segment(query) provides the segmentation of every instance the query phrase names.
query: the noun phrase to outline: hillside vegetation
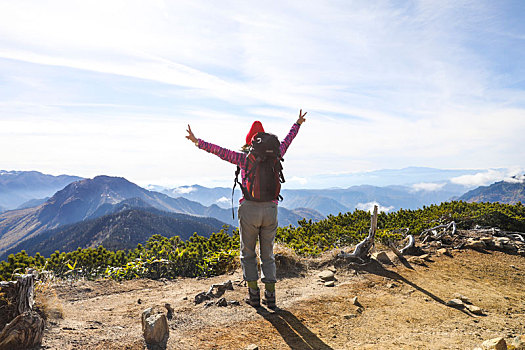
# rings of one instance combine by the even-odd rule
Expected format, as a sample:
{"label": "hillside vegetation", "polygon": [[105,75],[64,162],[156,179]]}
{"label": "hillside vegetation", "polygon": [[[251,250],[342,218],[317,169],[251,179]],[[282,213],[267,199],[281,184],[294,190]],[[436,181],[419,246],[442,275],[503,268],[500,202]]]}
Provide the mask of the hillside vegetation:
{"label": "hillside vegetation", "polygon": [[[138,244],[135,249],[112,251],[100,246],[96,248],[80,249],[70,252],[55,252],[47,258],[38,253],[33,256],[28,255],[25,251],[9,255],[7,261],[0,262],[0,280],[11,279],[14,273],[22,272],[28,267],[49,271],[59,277],[75,276],[89,278],[131,279],[140,277],[153,278],[172,278],[178,276],[211,276],[227,272],[237,260],[239,245],[239,235],[236,229],[231,236],[225,228],[207,238],[195,234],[185,241],[181,240],[178,236],[167,238],[160,235],[153,235],[145,245]],[[413,210],[400,210],[390,213],[381,213],[378,218],[377,240],[404,238],[399,230],[408,228],[412,234],[417,234],[428,228],[453,221],[461,228],[467,229],[475,226],[496,227],[510,231],[525,232],[525,207],[520,203],[513,205],[494,203],[470,203],[455,201]],[[362,210],[337,215],[318,222],[301,220],[298,227],[282,227],[278,229],[276,241],[291,248],[300,255],[316,256],[324,251],[339,247],[347,247],[360,241],[367,234],[370,223],[370,213]]]}

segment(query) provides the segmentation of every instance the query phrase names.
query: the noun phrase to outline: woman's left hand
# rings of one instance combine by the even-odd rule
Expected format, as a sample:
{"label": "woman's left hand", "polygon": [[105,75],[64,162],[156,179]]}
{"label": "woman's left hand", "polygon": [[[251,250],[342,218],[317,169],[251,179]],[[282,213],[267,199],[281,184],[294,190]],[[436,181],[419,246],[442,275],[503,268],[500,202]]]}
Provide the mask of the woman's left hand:
{"label": "woman's left hand", "polygon": [[302,110],[303,109],[300,109],[299,116],[298,121],[297,119],[297,124],[301,125],[301,124],[305,122],[305,118],[304,118],[307,113],[306,111],[303,115]]}

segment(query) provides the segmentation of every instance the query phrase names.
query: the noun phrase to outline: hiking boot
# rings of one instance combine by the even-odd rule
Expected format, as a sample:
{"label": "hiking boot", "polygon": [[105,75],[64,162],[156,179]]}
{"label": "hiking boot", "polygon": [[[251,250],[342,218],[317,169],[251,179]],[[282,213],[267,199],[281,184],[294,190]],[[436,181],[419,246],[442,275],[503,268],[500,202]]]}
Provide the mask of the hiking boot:
{"label": "hiking boot", "polygon": [[253,307],[260,307],[260,289],[253,289],[249,287],[248,289],[249,293],[249,298],[245,299],[246,303]]}
{"label": "hiking boot", "polygon": [[276,303],[276,299],[275,292],[273,292],[265,291],[264,294],[263,304],[265,304],[268,308],[273,310],[277,308]]}

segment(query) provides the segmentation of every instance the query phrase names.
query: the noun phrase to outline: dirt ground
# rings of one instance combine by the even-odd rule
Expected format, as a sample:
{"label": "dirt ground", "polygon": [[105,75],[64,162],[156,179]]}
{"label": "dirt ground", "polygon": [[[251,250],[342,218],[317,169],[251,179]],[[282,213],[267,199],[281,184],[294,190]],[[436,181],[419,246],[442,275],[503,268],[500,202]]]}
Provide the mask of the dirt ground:
{"label": "dirt ground", "polygon": [[[277,298],[280,309],[274,312],[264,308],[255,309],[244,303],[246,287],[237,285],[243,277],[240,271],[207,279],[181,279],[166,281],[136,280],[119,283],[112,281],[81,281],[44,286],[37,290],[37,298],[46,302],[49,316],[41,349],[144,349],[141,327],[141,312],[148,307],[169,302],[175,311],[170,326],[168,349],[244,349],[252,343],[264,349],[472,349],[484,340],[500,336],[507,337],[525,333],[525,258],[496,251],[483,253],[471,250],[456,250],[451,255],[433,256],[426,266],[403,264],[397,260],[394,266],[375,263],[360,267],[335,259],[331,256],[315,261],[304,261],[304,267],[279,266],[281,278],[277,285]],[[211,284],[222,283],[228,280],[234,281],[234,290],[225,292],[226,299],[241,301],[240,306],[231,305],[226,307],[194,305],[194,296],[200,292],[207,291]],[[460,293],[485,311],[483,316],[446,306],[446,302],[454,297],[454,293]],[[327,287],[319,282],[318,273],[329,266],[335,268],[337,280],[334,287]],[[362,308],[353,304],[352,300],[356,295]]]}

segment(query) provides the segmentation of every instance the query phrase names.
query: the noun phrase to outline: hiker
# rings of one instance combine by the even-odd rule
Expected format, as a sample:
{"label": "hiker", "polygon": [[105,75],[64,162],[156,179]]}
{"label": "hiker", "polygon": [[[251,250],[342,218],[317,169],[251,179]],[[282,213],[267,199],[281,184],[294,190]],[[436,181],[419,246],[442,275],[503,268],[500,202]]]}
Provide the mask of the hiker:
{"label": "hiker", "polygon": [[[277,205],[279,198],[280,182],[284,182],[280,165],[280,161],[298,132],[301,124],[305,121],[305,116],[308,112],[303,113],[301,108],[298,118],[283,141],[279,142],[274,135],[264,133],[264,129],[260,121],[254,121],[247,135],[245,145],[241,148],[242,152],[232,151],[196,138],[188,124],[187,134],[186,138],[195,143],[198,148],[204,150],[238,166],[236,175],[241,172],[241,188],[243,193],[238,210],[240,241],[240,257],[244,280],[247,281],[249,295],[246,301],[250,306],[260,307],[260,291],[258,284],[259,274],[255,251],[257,239],[259,239],[261,267],[261,280],[265,286],[264,298],[263,303],[272,309],[276,308],[275,288],[276,278],[276,269],[273,248],[278,223],[277,218]],[[276,176],[276,192],[269,197],[261,195],[265,198],[257,198],[259,190],[254,190],[253,180],[255,171],[251,171],[256,163],[254,156],[248,152],[261,143],[261,139],[268,135],[273,136],[276,143],[277,160],[274,166],[280,171]]]}

